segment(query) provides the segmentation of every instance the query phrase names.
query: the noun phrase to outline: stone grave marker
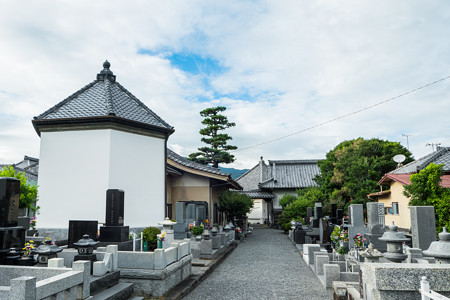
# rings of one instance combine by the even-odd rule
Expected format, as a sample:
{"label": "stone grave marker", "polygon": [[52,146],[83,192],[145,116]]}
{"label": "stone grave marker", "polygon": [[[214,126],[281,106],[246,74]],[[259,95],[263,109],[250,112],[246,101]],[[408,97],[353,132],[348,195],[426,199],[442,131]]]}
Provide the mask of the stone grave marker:
{"label": "stone grave marker", "polygon": [[372,243],[374,248],[382,252],[386,252],[386,242],[379,240],[380,236],[381,238],[385,231],[385,226],[384,203],[377,203],[366,203],[367,209],[368,231],[366,235],[367,237],[367,244]]}
{"label": "stone grave marker", "polygon": [[364,235],[368,232],[368,228],[364,226],[363,204],[353,204],[349,206],[349,214],[351,214],[351,221],[348,222],[351,222],[347,226],[349,241],[349,248],[353,247],[354,243],[353,237],[357,235],[358,233]]}
{"label": "stone grave marker", "polygon": [[124,226],[124,191],[119,189],[108,189],[106,195],[106,209],[105,226]]}
{"label": "stone grave marker", "polygon": [[419,248],[423,250],[427,250],[431,243],[436,240],[436,235],[435,214],[433,206],[411,206],[410,209],[412,241],[413,248]]}
{"label": "stone grave marker", "polygon": [[106,193],[106,219],[105,226],[100,226],[100,242],[104,243],[107,242],[115,242],[120,243],[129,241],[129,226],[123,226],[124,222],[124,191],[117,189],[108,189]]}
{"label": "stone grave marker", "polygon": [[83,235],[88,234],[93,240],[97,240],[98,225],[98,221],[90,220],[69,220],[68,244],[68,248],[75,248],[73,244],[78,242],[79,240],[83,238]]}
{"label": "stone grave marker", "polygon": [[18,215],[20,192],[20,182],[17,178],[0,177],[0,264],[5,264],[7,260],[6,258],[11,248],[18,248],[20,249],[24,247],[25,239],[25,229],[21,226],[17,226],[18,222]]}

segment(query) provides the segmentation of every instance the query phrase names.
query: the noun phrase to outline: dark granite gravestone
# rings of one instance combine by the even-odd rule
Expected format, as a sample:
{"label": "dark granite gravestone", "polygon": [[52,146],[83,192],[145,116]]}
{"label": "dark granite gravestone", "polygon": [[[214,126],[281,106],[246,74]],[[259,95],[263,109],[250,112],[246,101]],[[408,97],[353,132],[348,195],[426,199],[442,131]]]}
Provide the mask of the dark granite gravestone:
{"label": "dark granite gravestone", "polygon": [[117,189],[108,189],[106,193],[106,217],[105,226],[100,227],[100,242],[104,243],[107,242],[129,242],[129,226],[123,226],[124,222],[124,191]]}
{"label": "dark granite gravestone", "polygon": [[0,177],[0,264],[6,264],[6,258],[11,248],[15,248],[20,249],[24,247],[25,239],[25,229],[21,226],[17,226],[18,222],[18,215],[20,192],[20,182],[17,178]]}
{"label": "dark granite gravestone", "polygon": [[0,227],[12,227],[17,226],[18,218],[19,203],[20,193],[20,181],[15,178],[4,177],[0,177]]}
{"label": "dark granite gravestone", "polygon": [[82,239],[85,234],[89,235],[92,239],[96,240],[97,239],[98,227],[98,221],[80,220],[69,220],[68,246],[68,248],[74,248],[73,242],[74,243],[75,243]]}
{"label": "dark granite gravestone", "polygon": [[119,189],[108,189],[106,193],[106,213],[105,226],[124,226],[124,191]]}
{"label": "dark granite gravestone", "polygon": [[337,212],[337,225],[341,225],[343,224],[343,220],[344,210],[342,209],[337,209],[336,214]]}
{"label": "dark granite gravestone", "polygon": [[337,224],[337,204],[335,203],[331,203],[331,211],[330,220],[332,224]]}

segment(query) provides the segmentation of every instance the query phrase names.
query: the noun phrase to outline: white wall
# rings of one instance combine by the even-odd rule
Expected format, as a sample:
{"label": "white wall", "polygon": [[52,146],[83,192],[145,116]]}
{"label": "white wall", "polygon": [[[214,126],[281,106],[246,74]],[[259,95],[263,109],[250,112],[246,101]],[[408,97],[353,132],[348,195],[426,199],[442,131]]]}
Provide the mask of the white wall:
{"label": "white wall", "polygon": [[37,227],[48,227],[67,228],[69,220],[97,220],[102,223],[105,219],[106,197],[106,190],[110,188],[116,188],[125,190],[125,225],[132,226],[145,226],[154,225],[164,219],[164,167],[165,163],[164,150],[164,140],[135,134],[121,132],[116,130],[105,129],[101,130],[42,132],[41,137],[40,165],[39,176],[39,199],[38,204],[42,207],[37,223]]}
{"label": "white wall", "polygon": [[273,205],[274,209],[279,209],[283,208],[279,205],[279,199],[283,197],[284,195],[288,194],[297,196],[296,190],[294,189],[277,189],[272,191],[272,193],[276,196],[273,200]]}
{"label": "white wall", "polygon": [[261,199],[254,199],[254,205],[251,212],[247,215],[249,223],[255,224],[258,223],[263,224],[265,219],[267,218],[267,202]]}
{"label": "white wall", "polygon": [[[166,162],[165,153],[165,141],[161,139],[114,130],[110,130],[111,132],[110,172],[109,177],[109,188],[114,189],[121,189],[125,191],[125,207],[124,226],[146,227],[151,225],[155,226],[159,222],[164,221],[165,211],[165,166]],[[107,204],[104,196],[104,205]]]}

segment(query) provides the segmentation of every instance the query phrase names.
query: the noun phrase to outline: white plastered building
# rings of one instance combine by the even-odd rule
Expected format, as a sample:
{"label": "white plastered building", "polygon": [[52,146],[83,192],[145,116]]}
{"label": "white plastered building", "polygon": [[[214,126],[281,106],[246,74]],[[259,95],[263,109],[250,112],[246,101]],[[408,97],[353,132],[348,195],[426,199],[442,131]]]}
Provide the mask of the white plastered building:
{"label": "white plastered building", "polygon": [[39,177],[38,181],[40,214],[38,218],[38,227],[51,228],[67,228],[69,220],[97,220],[102,223],[105,219],[106,197],[106,189],[123,189],[125,193],[124,224],[131,227],[144,227],[156,224],[164,219],[166,199],[166,146],[168,138],[175,130],[116,81],[116,76],[110,71],[110,64],[106,61],[103,65],[104,69],[98,74],[95,80],[56,105],[33,119],[32,123],[41,139]]}

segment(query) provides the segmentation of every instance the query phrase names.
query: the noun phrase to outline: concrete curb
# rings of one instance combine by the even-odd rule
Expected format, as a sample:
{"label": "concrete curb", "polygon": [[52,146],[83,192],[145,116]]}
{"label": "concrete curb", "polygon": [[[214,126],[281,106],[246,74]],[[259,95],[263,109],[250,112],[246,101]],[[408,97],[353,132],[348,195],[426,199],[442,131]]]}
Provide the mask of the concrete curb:
{"label": "concrete curb", "polygon": [[236,240],[231,242],[231,243],[223,253],[217,257],[213,259],[209,265],[208,263],[207,269],[199,275],[192,275],[176,286],[167,293],[159,299],[172,299],[176,300],[181,299],[188,294],[198,285],[214,271],[224,260],[237,246],[240,242]]}

